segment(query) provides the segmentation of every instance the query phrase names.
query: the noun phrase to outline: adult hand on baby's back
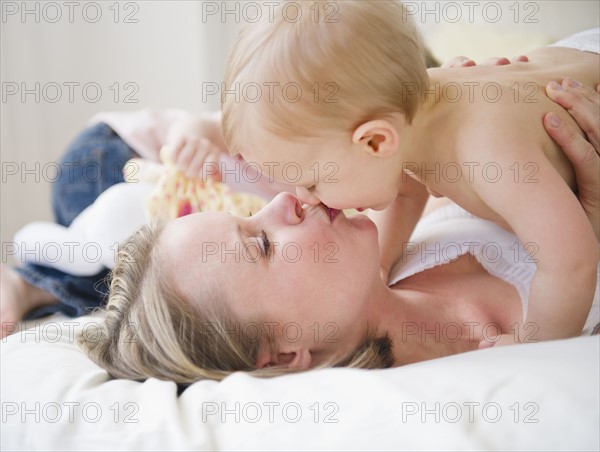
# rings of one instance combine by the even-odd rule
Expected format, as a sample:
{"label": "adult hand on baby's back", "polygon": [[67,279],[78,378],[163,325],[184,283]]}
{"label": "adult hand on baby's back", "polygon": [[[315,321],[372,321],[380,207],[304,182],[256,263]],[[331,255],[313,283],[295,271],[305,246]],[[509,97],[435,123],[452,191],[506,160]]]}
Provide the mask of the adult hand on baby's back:
{"label": "adult hand on baby's back", "polygon": [[[499,57],[489,58],[480,65],[498,66],[505,65],[518,62],[528,62],[528,56],[521,55],[510,59],[503,57]],[[458,56],[449,60],[441,66],[444,68],[470,67],[478,65],[473,60],[467,57],[463,56]]]}
{"label": "adult hand on baby's back", "polygon": [[552,113],[545,114],[544,125],[548,133],[562,149],[573,165],[577,182],[579,200],[587,215],[595,232],[596,238],[600,240],[600,104],[600,84],[594,90],[565,78],[560,86],[557,82],[549,82],[545,90],[550,98],[567,109],[587,136],[589,143],[573,125],[562,122],[558,116]]}
{"label": "adult hand on baby's back", "polygon": [[169,156],[176,166],[190,178],[198,178],[210,175],[220,181],[219,162],[219,156],[223,151],[211,141],[211,124],[206,118],[189,115],[190,117],[173,125],[168,131],[165,145],[169,147]]}

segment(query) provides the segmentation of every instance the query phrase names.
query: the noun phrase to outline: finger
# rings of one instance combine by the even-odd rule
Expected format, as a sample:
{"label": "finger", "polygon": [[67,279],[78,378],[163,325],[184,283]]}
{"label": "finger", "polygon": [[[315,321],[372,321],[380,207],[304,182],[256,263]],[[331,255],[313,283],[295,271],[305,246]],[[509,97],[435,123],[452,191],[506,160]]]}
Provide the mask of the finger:
{"label": "finger", "polygon": [[576,81],[566,77],[561,84],[554,81],[552,81],[547,84],[546,91],[550,98],[564,107],[564,108],[571,109],[579,102],[586,100],[600,107],[600,93]]}
{"label": "finger", "polygon": [[599,184],[598,175],[598,168],[600,164],[600,160],[593,146],[582,137],[573,125],[564,123],[555,113],[549,113],[544,116],[544,125],[548,133],[562,149],[565,154],[573,165],[578,183],[578,187],[590,186],[594,187]]}
{"label": "finger", "polygon": [[451,59],[442,65],[442,69],[443,68],[469,67],[477,65],[474,61],[464,56],[458,56]]}
{"label": "finger", "polygon": [[494,342],[483,340],[479,342],[478,349],[482,349],[494,347],[494,346],[496,343]]}
{"label": "finger", "polygon": [[[600,153],[600,96],[598,92],[570,78],[565,78],[561,85],[568,91],[572,90],[588,102],[583,101],[575,106],[570,112],[586,135],[594,147],[597,153]],[[592,107],[590,110],[590,103]]]}
{"label": "finger", "polygon": [[185,143],[185,139],[183,137],[179,137],[171,144],[167,145],[168,149],[167,156],[172,162],[176,162],[182,150]]}
{"label": "finger", "polygon": [[181,171],[185,172],[193,158],[199,145],[199,141],[195,138],[192,137],[187,139],[175,162],[177,166]]}
{"label": "finger", "polygon": [[198,178],[201,174],[203,165],[207,157],[211,150],[211,143],[207,140],[201,139],[190,160],[185,167],[184,171],[187,176],[191,178]]}
{"label": "finger", "polygon": [[529,60],[527,56],[525,55],[521,55],[516,57],[511,58],[511,62],[513,63],[520,62],[529,62]]}
{"label": "finger", "polygon": [[587,135],[594,148],[599,149],[600,139],[600,115],[598,115],[598,108],[600,108],[600,94],[589,88],[582,85],[574,86],[570,80],[566,80],[560,85],[555,82],[549,82],[546,89],[547,94],[551,99],[567,109],[577,122],[579,126]]}
{"label": "finger", "polygon": [[565,78],[562,82],[561,86],[568,91],[572,91],[578,95],[600,106],[600,95],[598,95],[598,92],[570,78]]}
{"label": "finger", "polygon": [[206,154],[198,170],[197,177],[201,178],[204,183],[209,179],[221,181],[221,178],[219,166],[219,152],[211,151]]}
{"label": "finger", "polygon": [[596,91],[600,94],[600,85],[599,83],[596,87]]}
{"label": "finger", "polygon": [[504,57],[496,57],[494,58],[490,58],[484,61],[481,65],[495,66],[506,65],[511,63],[509,59]]}

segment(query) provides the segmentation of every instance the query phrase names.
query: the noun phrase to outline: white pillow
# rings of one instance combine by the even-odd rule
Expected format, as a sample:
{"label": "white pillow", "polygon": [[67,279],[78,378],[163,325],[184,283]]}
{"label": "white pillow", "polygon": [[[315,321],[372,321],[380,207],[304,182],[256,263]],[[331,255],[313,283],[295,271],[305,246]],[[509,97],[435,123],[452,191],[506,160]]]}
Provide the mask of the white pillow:
{"label": "white pillow", "polygon": [[600,449],[599,336],[483,350],[386,370],[330,369],[270,379],[258,379],[239,372],[219,383],[211,381],[196,382],[178,398],[175,383],[150,379],[142,383],[124,380],[111,380],[106,372],[90,361],[74,344],[75,332],[87,327],[90,333],[99,316],[75,319],[53,316],[31,330],[21,331],[4,340],[1,347],[2,450],[290,450],[342,449],[369,450],[596,450]]}

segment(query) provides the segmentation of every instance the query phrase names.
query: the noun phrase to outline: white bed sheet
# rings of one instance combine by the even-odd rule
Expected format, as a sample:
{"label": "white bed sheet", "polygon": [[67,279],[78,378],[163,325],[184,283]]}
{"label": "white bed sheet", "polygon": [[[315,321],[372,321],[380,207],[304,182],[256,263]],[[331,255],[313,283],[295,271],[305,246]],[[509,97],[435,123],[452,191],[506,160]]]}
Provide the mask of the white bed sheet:
{"label": "white bed sheet", "polygon": [[600,450],[600,397],[600,336],[596,336],[478,351],[387,370],[329,369],[273,379],[256,379],[239,372],[221,382],[205,381],[195,383],[178,398],[175,383],[150,379],[142,383],[123,380],[111,380],[106,372],[87,359],[73,341],[75,332],[98,321],[98,317],[69,319],[55,315],[38,323],[37,327],[8,337],[1,345],[2,450],[394,450]]}

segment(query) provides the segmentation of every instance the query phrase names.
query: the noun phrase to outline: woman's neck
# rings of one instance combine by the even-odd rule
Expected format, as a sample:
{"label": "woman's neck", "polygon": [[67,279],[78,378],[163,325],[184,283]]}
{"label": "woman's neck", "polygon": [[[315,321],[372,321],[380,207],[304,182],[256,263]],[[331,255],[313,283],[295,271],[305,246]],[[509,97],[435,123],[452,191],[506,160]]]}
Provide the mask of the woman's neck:
{"label": "woman's neck", "polygon": [[501,332],[506,332],[521,313],[520,299],[515,288],[507,283],[488,274],[471,254],[465,254],[455,262],[435,267],[400,281],[391,288],[383,287],[378,294],[376,323],[380,332],[388,331],[392,339],[395,364],[400,365],[477,349],[479,342],[485,337],[492,337]]}

